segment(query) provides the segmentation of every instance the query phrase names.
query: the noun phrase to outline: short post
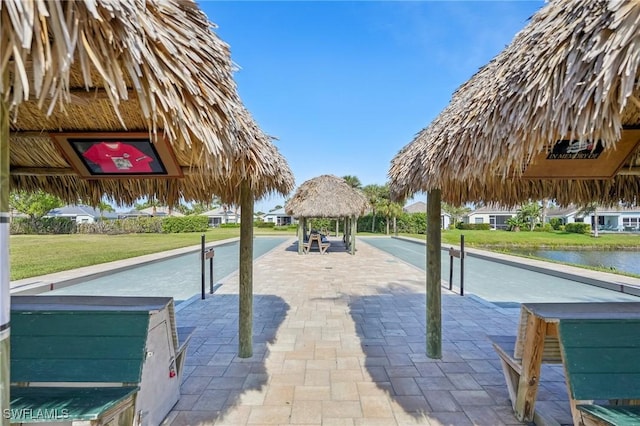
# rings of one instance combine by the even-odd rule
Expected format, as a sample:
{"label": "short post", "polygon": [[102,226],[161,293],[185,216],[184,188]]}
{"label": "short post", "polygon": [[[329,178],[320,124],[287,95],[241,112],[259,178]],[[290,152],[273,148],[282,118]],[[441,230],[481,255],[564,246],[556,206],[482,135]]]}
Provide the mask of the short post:
{"label": "short post", "polygon": [[213,263],[214,253],[214,248],[210,248],[206,250],[205,257],[207,259],[209,259],[209,270],[210,278],[209,276],[210,286],[210,294],[214,294],[214,273],[213,275],[214,268]]}
{"label": "short post", "polygon": [[460,268],[461,272],[460,283],[460,295],[463,296],[464,294],[464,260],[465,256],[464,251],[464,235],[461,235],[460,250]]}
{"label": "short post", "polygon": [[450,263],[449,278],[449,290],[452,291],[453,289],[453,270],[454,272],[453,260],[455,256],[454,254],[455,250],[453,247],[450,247],[449,250]]}
{"label": "short post", "polygon": [[205,298],[205,234],[202,234],[201,239],[201,299],[204,300]]}

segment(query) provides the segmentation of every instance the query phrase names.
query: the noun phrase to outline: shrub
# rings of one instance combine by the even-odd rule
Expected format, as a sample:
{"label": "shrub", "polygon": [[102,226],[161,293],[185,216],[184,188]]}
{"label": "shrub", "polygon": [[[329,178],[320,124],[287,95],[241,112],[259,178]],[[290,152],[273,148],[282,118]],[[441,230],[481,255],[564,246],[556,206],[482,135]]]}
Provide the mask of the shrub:
{"label": "shrub", "polygon": [[241,225],[238,223],[224,223],[219,225],[220,228],[240,228]]}
{"label": "shrub", "polygon": [[162,231],[165,233],[174,233],[197,232],[205,232],[208,228],[208,216],[193,215],[192,216],[176,217],[167,217],[162,220]]}
{"label": "shrub", "polygon": [[569,223],[565,225],[565,231],[571,233],[586,234],[590,232],[591,230],[591,226],[587,223],[582,223],[576,222],[578,223]]}
{"label": "shrub", "polygon": [[255,227],[260,228],[273,228],[275,227],[275,223],[271,222],[264,222],[260,221],[262,222],[255,222],[254,225]]}
{"label": "shrub", "polygon": [[69,218],[61,217],[44,217],[34,220],[27,218],[16,218],[12,220],[10,227],[10,234],[71,234],[76,232],[76,225],[75,221]]}
{"label": "shrub", "polygon": [[396,223],[398,232],[402,233],[425,234],[426,232],[426,213],[402,213],[397,219]]}
{"label": "shrub", "polygon": [[552,232],[555,230],[554,229],[550,223],[546,223],[543,225],[537,224],[535,228],[534,227],[534,232]]}
{"label": "shrub", "polygon": [[461,222],[456,225],[457,229],[464,230],[490,230],[492,226],[488,223],[478,223],[470,224]]}
{"label": "shrub", "polygon": [[549,221],[549,223],[554,230],[560,230],[560,228],[563,224],[563,223],[562,219],[558,218],[550,218]]}

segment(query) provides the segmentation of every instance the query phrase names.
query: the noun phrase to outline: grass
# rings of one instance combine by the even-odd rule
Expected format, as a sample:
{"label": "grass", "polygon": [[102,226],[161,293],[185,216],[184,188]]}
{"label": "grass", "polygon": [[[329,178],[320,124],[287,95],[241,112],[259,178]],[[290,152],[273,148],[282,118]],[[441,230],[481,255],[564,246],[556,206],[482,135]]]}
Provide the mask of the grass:
{"label": "grass", "polygon": [[[107,262],[184,247],[200,245],[202,233],[184,233],[182,234],[135,234],[113,235],[82,234],[62,235],[14,235],[10,237],[10,279],[15,280]],[[205,240],[209,242],[222,240],[239,236],[239,228],[211,229],[205,233]],[[284,231],[262,230],[254,228],[255,235],[294,235]]]}
{"label": "grass", "polygon": [[[606,250],[640,250],[640,235],[616,233],[601,234],[596,238],[588,234],[580,234],[561,232],[509,232],[505,231],[447,230],[442,232],[442,243],[460,245],[461,235],[464,235],[465,245],[478,248],[506,250],[510,248],[552,249],[557,250],[589,249]],[[401,234],[407,236],[424,239],[425,234]]]}
{"label": "grass", "polygon": [[[136,234],[114,235],[75,234],[71,235],[14,235],[10,237],[10,279],[15,280],[143,255],[182,247],[193,246],[200,244],[201,233],[183,234]],[[598,238],[586,235],[564,233],[485,231],[470,231],[448,230],[442,232],[442,243],[456,245],[460,244],[460,235],[465,235],[465,246],[502,251],[507,251],[511,248],[588,249],[612,250],[633,249],[640,250],[640,236],[625,234],[603,234]],[[220,228],[207,231],[205,237],[207,242],[217,241],[239,236],[239,228]],[[254,228],[254,235],[295,235],[295,230],[288,231]],[[402,234],[424,240],[425,234]],[[359,233],[359,235],[379,235],[381,234]]]}

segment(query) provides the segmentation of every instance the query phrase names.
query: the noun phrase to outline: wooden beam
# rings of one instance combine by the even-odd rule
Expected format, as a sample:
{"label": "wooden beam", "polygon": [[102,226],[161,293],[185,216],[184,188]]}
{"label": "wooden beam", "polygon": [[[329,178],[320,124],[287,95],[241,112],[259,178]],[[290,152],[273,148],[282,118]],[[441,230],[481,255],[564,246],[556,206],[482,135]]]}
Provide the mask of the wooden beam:
{"label": "wooden beam", "polygon": [[[22,167],[18,166],[16,167],[11,167],[11,175],[14,176],[80,176],[73,168],[67,167]],[[180,166],[183,175],[196,175],[200,173],[186,166]]]}
{"label": "wooden beam", "polygon": [[243,180],[240,187],[241,220],[240,239],[239,272],[239,351],[238,356],[241,358],[250,358],[253,354],[252,346],[253,312],[253,284],[252,280],[253,274],[253,219],[254,203],[252,190],[248,181]]}
{"label": "wooden beam", "polygon": [[441,231],[440,227],[441,215],[441,190],[437,189],[428,192],[427,199],[427,248],[426,265],[426,321],[427,357],[437,359],[442,358],[441,289]]}

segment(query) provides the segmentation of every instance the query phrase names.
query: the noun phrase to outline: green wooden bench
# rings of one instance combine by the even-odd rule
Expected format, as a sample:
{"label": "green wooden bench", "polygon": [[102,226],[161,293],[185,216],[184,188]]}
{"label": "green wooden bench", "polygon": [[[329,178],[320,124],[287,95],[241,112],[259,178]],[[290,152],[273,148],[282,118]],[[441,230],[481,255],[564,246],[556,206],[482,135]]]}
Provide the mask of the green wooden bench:
{"label": "green wooden bench", "polygon": [[49,421],[69,423],[85,421],[100,425],[116,420],[116,424],[132,424],[134,415],[135,398],[140,383],[149,323],[149,313],[144,311],[30,310],[11,310],[11,417],[12,423],[25,423]]}
{"label": "green wooden bench", "polygon": [[571,404],[574,423],[578,425],[640,425],[640,319],[601,319],[580,320],[559,320],[559,338]]}
{"label": "green wooden bench", "polygon": [[51,422],[72,425],[102,425],[159,424],[179,398],[179,389],[186,348],[193,329],[176,329],[172,298],[76,296],[13,296],[11,312],[11,423]]}

